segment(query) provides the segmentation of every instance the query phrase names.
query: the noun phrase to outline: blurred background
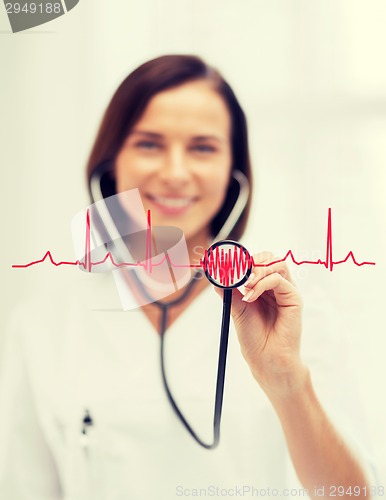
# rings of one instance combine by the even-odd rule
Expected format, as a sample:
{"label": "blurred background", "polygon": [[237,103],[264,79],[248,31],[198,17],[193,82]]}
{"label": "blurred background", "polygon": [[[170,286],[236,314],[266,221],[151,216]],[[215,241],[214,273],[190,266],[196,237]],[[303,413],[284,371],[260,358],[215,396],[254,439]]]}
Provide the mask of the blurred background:
{"label": "blurred background", "polygon": [[247,114],[255,179],[255,195],[251,220],[246,237],[250,251],[270,250],[282,257],[290,248],[299,259],[325,258],[327,213],[332,208],[334,256],[339,261],[352,249],[358,261],[376,261],[376,266],[356,267],[351,261],[328,272],[323,266],[291,267],[300,287],[320,286],[328,295],[335,311],[337,330],[342,328],[348,336],[382,485],[386,482],[385,322],[386,188],[386,3],[382,0],[211,0],[81,0],[74,10],[50,23],[12,35],[4,7],[0,6],[1,201],[1,298],[0,351],[6,322],[13,305],[44,288],[52,288],[57,275],[67,274],[69,280],[76,269],[55,268],[47,264],[24,270],[13,270],[10,265],[40,259],[49,248],[58,260],[70,260],[74,257],[70,229],[71,218],[88,203],[83,170],[103,112],[116,87],[129,72],[148,59],[167,53],[196,53],[221,70],[237,94]]}

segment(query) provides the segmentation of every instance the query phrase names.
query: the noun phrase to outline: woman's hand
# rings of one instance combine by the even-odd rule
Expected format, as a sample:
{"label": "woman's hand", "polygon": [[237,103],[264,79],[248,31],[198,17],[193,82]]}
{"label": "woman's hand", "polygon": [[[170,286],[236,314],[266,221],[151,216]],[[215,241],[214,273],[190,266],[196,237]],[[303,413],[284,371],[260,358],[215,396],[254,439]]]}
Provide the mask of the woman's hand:
{"label": "woman's hand", "polygon": [[246,293],[243,297],[239,290],[233,290],[232,301],[232,314],[243,354],[254,376],[268,396],[280,420],[295,469],[302,484],[312,495],[316,485],[323,484],[328,488],[338,484],[351,491],[354,485],[360,485],[361,491],[368,491],[369,487],[363,467],[336,430],[323,409],[315,393],[309,371],[300,358],[300,348],[302,301],[292,281],[287,267],[284,262],[263,266],[279,260],[267,252],[252,256],[256,265],[249,280],[245,285]]}
{"label": "woman's hand", "polygon": [[246,291],[244,298],[239,290],[234,290],[232,298],[232,315],[237,332],[242,352],[254,376],[269,397],[288,395],[291,391],[300,389],[307,375],[308,371],[301,361],[300,356],[300,346],[302,302],[299,294],[291,279],[289,271],[285,262],[266,265],[276,260],[271,253],[265,252],[253,256],[255,266],[250,277],[244,286]]}

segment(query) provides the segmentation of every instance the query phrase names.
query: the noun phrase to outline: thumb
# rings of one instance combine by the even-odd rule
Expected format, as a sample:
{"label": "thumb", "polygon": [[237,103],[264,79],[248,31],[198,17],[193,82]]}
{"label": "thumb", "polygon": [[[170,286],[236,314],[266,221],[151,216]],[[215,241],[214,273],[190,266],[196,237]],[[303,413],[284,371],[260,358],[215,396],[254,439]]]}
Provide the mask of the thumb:
{"label": "thumb", "polygon": [[246,302],[242,301],[243,295],[240,291],[239,289],[233,289],[232,292],[232,300],[231,313],[234,320],[235,321],[243,314],[248,305]]}

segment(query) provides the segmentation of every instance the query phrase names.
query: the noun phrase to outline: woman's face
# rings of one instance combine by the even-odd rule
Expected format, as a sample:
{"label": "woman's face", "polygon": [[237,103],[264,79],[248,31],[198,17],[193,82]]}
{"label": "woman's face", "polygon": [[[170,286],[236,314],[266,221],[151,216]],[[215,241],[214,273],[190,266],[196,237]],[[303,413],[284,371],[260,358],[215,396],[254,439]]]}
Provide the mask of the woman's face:
{"label": "woman's face", "polygon": [[231,145],[231,117],[223,98],[205,81],[201,80],[184,84],[157,94],[150,100],[143,114],[126,139],[116,158],[115,170],[118,193],[138,187],[146,210],[151,209],[152,225],[169,225],[181,228],[187,240],[194,238],[208,239],[210,232],[210,222],[222,206],[230,179],[232,158]]}

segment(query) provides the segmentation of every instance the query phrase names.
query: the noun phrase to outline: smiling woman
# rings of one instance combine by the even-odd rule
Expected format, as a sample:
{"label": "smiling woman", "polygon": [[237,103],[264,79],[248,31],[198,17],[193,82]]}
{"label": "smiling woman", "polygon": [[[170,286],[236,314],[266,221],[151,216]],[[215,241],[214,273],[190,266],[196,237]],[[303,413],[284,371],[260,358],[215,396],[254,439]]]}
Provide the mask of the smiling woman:
{"label": "smiling woman", "polygon": [[189,247],[207,247],[210,241],[210,222],[220,209],[224,202],[230,178],[232,160],[231,145],[231,118],[224,101],[208,82],[199,80],[159,93],[151,99],[144,112],[129,134],[117,156],[115,164],[116,183],[118,191],[124,191],[135,187],[139,189],[146,209],[151,209],[154,225],[176,225],[184,231]]}
{"label": "smiling woman", "polygon": [[[333,342],[322,360],[320,350],[328,345],[328,330],[315,313],[313,322],[306,317],[308,354],[300,349],[303,320],[303,304],[286,264],[267,252],[254,255],[243,290],[232,289],[232,321],[237,335],[231,335],[223,433],[220,446],[213,453],[199,447],[184,430],[169,405],[159,377],[159,334],[168,341],[167,371],[183,411],[203,435],[212,413],[219,323],[223,307],[206,279],[196,279],[196,273],[182,289],[171,292],[166,302],[156,301],[140,306],[131,314],[113,314],[117,309],[106,307],[114,293],[110,280],[86,280],[60,301],[49,298],[14,318],[5,379],[7,444],[1,452],[8,453],[14,498],[83,500],[154,499],[168,500],[184,491],[204,491],[211,484],[220,491],[230,491],[236,485],[253,485],[253,489],[276,491],[275,496],[301,484],[316,499],[321,486],[328,496],[340,487],[347,499],[355,486],[359,498],[369,497],[370,487],[367,451],[357,437],[362,424],[353,423],[358,407],[350,402],[342,365],[330,361],[339,359],[340,351]],[[246,118],[232,90],[219,73],[195,56],[164,56],[145,63],[128,76],[115,93],[104,115],[87,167],[88,180],[97,178],[105,197],[137,188],[155,226],[177,226],[184,231],[191,259],[196,248],[207,248],[232,217],[241,191],[240,177],[251,183]],[[250,195],[225,234],[237,241],[243,234],[249,211]],[[140,283],[122,267],[122,287],[139,287]],[[315,379],[325,383],[323,404],[316,394]],[[329,408],[340,408],[341,415],[331,417],[324,404]],[[129,215],[128,207],[122,204],[124,216]],[[18,415],[15,422],[8,415]]]}
{"label": "smiling woman", "polygon": [[[239,186],[231,174],[236,170],[242,172],[247,178],[252,190],[252,178],[245,116],[232,90],[217,70],[207,65],[197,57],[176,55],[161,57],[143,64],[124,80],[117,90],[106,111],[88,163],[87,171],[89,178],[103,161],[115,162],[115,170],[112,174],[111,193],[135,187],[139,188],[146,206],[152,209],[155,222],[168,220],[185,230],[186,238],[196,237],[205,248],[209,244],[208,236],[215,237],[226,221],[239,193]],[[234,239],[240,238],[246,226],[251,200],[251,193],[238,221],[228,236]],[[190,248],[196,243],[191,240]]]}

